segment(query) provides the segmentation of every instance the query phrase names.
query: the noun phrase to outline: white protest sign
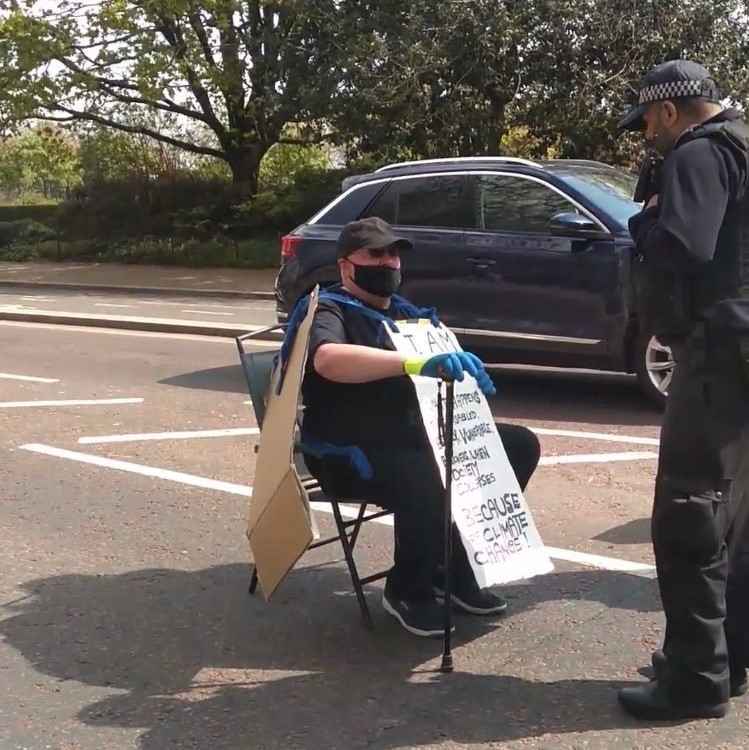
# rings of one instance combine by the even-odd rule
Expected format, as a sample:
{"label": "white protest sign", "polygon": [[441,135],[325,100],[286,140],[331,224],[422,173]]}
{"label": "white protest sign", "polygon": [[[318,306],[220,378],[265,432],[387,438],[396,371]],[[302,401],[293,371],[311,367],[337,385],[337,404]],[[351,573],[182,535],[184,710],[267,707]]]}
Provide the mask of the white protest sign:
{"label": "white protest sign", "polygon": [[[466,374],[465,380],[454,385],[454,450],[452,470],[452,512],[478,584],[482,588],[551,572],[553,568],[505,452],[486,399],[473,378]],[[389,331],[396,349],[409,356],[427,356],[462,350],[453,333],[443,326],[435,327],[429,320],[397,321],[399,332]],[[433,378],[412,376],[426,432],[445,483],[445,451],[438,420],[438,382]]]}

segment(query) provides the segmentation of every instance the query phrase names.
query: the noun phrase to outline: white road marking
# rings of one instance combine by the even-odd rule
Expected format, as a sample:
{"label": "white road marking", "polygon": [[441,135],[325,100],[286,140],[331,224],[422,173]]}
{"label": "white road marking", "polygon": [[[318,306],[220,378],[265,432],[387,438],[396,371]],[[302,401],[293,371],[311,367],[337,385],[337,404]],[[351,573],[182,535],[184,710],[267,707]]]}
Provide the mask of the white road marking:
{"label": "white road marking", "polygon": [[146,476],[198,487],[249,497],[252,493],[252,489],[246,486],[160,468],[147,466],[125,461],[111,459],[95,455],[61,449],[42,444],[28,444],[20,446],[21,449],[56,457]]}
{"label": "white road marking", "polygon": [[78,439],[78,444],[103,444],[148,441],[161,440],[190,439],[235,436],[258,435],[261,431],[257,428],[230,428],[226,429],[201,430],[197,431],[183,431],[152,433],[111,435],[106,436],[83,437]]}
{"label": "white road marking", "polygon": [[559,429],[543,428],[531,427],[532,431],[539,435],[557,436],[624,443],[647,445],[660,445],[660,438],[655,438],[628,436],[615,434],[565,430]]}
{"label": "white road marking", "polygon": [[[651,565],[614,558],[558,548],[546,546],[546,551],[549,556],[555,559],[579,564],[584,566],[613,571],[640,573],[655,571],[655,567]],[[342,515],[349,518],[357,518],[360,509],[354,506],[340,505]],[[332,514],[330,503],[314,502],[310,506],[315,510]],[[393,515],[375,519],[375,523],[390,526],[394,525]]]}
{"label": "white road marking", "polygon": [[190,314],[196,314],[207,315],[222,316],[233,317],[234,313],[215,312],[211,311],[201,310],[184,309],[179,312]]}
{"label": "white road marking", "polygon": [[7,379],[23,381],[45,383],[56,383],[60,382],[59,379],[55,379],[31,376],[27,376],[8,373],[0,373],[0,379]]}
{"label": "white road marking", "polygon": [[94,306],[100,307],[123,308],[132,308],[132,305],[123,304],[105,303],[95,303]]}
{"label": "white road marking", "polygon": [[659,454],[652,452],[633,452],[590,454],[580,454],[549,456],[542,457],[539,462],[539,465],[554,465],[567,464],[590,463],[602,463],[632,461],[649,460],[657,459]]}
{"label": "white road marking", "polygon": [[[252,487],[179,472],[147,466],[59,448],[42,444],[25,444],[20,449],[41,454],[141,475],[246,497],[252,497]],[[650,573],[654,570],[653,566],[645,564],[551,547],[546,547],[550,557],[604,570],[638,573]],[[356,506],[340,505],[342,515],[349,518],[355,518],[360,510]],[[329,503],[313,502],[310,507],[314,510],[332,514],[332,509]],[[393,526],[393,516],[386,516],[373,521],[382,525]]]}
{"label": "white road marking", "polygon": [[118,399],[78,400],[51,400],[4,402],[0,402],[0,408],[48,407],[63,406],[114,405],[125,404],[138,404],[143,403],[144,398],[120,398]]}
{"label": "white road marking", "polygon": [[650,572],[655,571],[655,567],[651,565],[614,558],[552,547],[547,546],[546,551],[549,556],[556,559],[580,564],[589,567],[599,568],[604,570],[639,573]]}

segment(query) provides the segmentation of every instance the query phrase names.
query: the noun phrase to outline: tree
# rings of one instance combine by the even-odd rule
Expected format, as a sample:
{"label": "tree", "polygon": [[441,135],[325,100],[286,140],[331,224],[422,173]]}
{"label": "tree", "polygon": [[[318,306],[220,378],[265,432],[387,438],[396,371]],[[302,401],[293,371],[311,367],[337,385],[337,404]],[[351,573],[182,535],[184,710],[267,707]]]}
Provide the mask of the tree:
{"label": "tree", "polygon": [[[742,0],[685,0],[676,4],[662,0],[448,0],[413,0],[409,4],[394,0],[343,0],[345,19],[353,24],[346,36],[358,39],[351,47],[352,60],[340,91],[336,130],[352,145],[354,154],[373,153],[385,158],[478,155],[498,155],[510,128],[527,128],[532,157],[556,149],[564,156],[622,158],[627,141],[618,142],[615,123],[631,96],[633,86],[649,66],[672,57],[691,56],[703,61],[731,86],[740,81],[746,90],[747,30],[746,13],[741,13]],[[370,23],[354,22],[353,6],[364,7]]]}
{"label": "tree", "polygon": [[678,4],[657,0],[585,0],[577,3],[577,11],[584,19],[584,24],[576,28],[567,53],[550,57],[547,64],[554,73],[532,83],[516,101],[512,121],[527,124],[543,147],[558,144],[560,157],[585,158],[628,163],[638,154],[642,142],[637,138],[620,138],[616,123],[633,100],[640,77],[657,63],[676,58],[689,58],[704,63],[727,92],[736,92],[741,99],[741,83],[746,87],[745,69],[748,31],[746,15],[737,15],[741,0],[683,0]]}
{"label": "tree", "polygon": [[80,166],[77,147],[67,134],[55,128],[45,127],[26,131],[14,138],[7,138],[0,146],[0,189],[7,193],[19,195],[23,193],[38,193],[47,198],[61,198],[66,196],[72,188],[80,182]]}
{"label": "tree", "polygon": [[[128,133],[141,135],[195,154],[214,157],[227,162],[239,195],[255,193],[261,159],[271,145],[289,140],[283,137],[287,125],[297,122],[302,142],[317,140],[339,75],[336,30],[339,3],[335,0],[129,0],[62,0],[54,9],[40,0],[0,0],[0,114],[10,123],[32,118],[93,123]],[[205,142],[196,141],[172,129],[161,129],[153,123],[158,112],[206,133]]]}

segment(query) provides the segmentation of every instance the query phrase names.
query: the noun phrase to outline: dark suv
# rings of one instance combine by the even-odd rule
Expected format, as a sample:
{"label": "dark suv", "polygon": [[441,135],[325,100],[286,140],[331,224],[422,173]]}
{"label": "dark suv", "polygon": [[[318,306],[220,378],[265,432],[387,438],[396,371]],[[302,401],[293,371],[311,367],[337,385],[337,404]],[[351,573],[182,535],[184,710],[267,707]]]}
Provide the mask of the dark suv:
{"label": "dark suv", "polygon": [[442,320],[457,333],[464,346],[489,361],[590,368],[634,372],[646,393],[662,405],[672,375],[670,352],[639,326],[634,310],[630,270],[633,247],[626,220],[641,207],[631,200],[634,178],[623,171],[598,162],[570,160],[534,161],[501,157],[478,157],[411,162],[389,165],[369,174],[345,180],[341,195],[281,241],[281,267],[276,283],[279,320],[284,320],[295,301],[317,283],[327,284],[338,280],[335,244],[344,223],[368,216],[380,216],[416,243],[414,251],[403,256],[403,295],[417,304],[436,306]]}

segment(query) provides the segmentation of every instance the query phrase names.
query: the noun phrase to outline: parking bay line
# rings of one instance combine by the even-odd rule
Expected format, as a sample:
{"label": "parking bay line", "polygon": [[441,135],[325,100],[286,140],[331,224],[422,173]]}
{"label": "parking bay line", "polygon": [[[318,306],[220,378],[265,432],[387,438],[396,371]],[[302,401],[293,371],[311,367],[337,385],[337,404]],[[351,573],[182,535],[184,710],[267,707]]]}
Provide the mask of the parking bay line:
{"label": "parking bay line", "polygon": [[31,382],[48,383],[56,383],[60,382],[59,379],[45,378],[41,377],[29,376],[7,373],[0,373],[0,379],[7,379]]}
{"label": "parking bay line", "polygon": [[[78,443],[82,445],[119,443],[162,440],[211,438],[218,437],[259,435],[259,428],[225,428],[227,429],[130,434],[83,437],[78,439]],[[651,460],[657,458],[657,454],[650,452],[643,452],[629,451],[631,452],[591,454],[577,454],[541,457],[540,465],[552,465],[586,463],[600,463],[645,460]]]}
{"label": "parking bay line", "polygon": [[63,406],[115,405],[126,404],[139,404],[144,402],[143,398],[116,398],[112,399],[84,400],[48,400],[28,401],[6,402],[0,402],[0,408],[48,407]]}
{"label": "parking bay line", "polygon": [[529,428],[538,435],[556,436],[614,442],[644,445],[652,445],[656,446],[660,444],[660,438],[655,438],[619,435],[612,433],[603,433],[589,432],[547,428],[539,428],[534,427]]}
{"label": "parking bay line", "polygon": [[[252,497],[252,487],[216,480],[210,478],[122,461],[41,444],[24,444],[20,449],[46,455],[161,479],[246,497]],[[637,574],[651,574],[655,567],[645,564],[552,547],[548,547],[547,551],[550,557],[598,569]],[[341,513],[350,519],[358,516],[359,511],[357,507],[340,505]],[[332,508],[328,503],[312,502],[311,507],[315,510],[332,514]],[[387,516],[374,521],[382,525],[393,526],[393,516]]]}
{"label": "parking bay line", "polygon": [[658,454],[653,452],[646,452],[628,451],[630,452],[612,453],[578,454],[550,456],[541,457],[538,465],[554,465],[590,463],[602,463],[649,460],[653,460],[658,458]]}
{"label": "parking bay line", "polygon": [[259,428],[227,428],[220,429],[189,431],[180,431],[133,434],[125,434],[102,436],[83,437],[78,439],[78,444],[105,444],[161,440],[192,439],[237,436],[259,435]]}

